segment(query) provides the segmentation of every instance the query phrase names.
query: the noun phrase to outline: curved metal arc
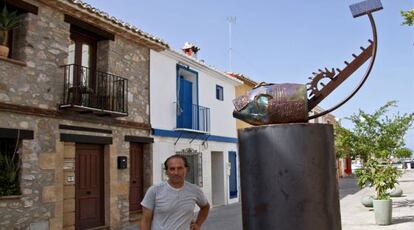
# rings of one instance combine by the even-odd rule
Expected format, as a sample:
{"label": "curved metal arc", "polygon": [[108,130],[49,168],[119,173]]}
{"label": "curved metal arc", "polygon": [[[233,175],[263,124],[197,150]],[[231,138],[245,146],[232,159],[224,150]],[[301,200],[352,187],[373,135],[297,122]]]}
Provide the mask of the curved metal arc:
{"label": "curved metal arc", "polygon": [[375,61],[377,50],[377,32],[375,23],[373,17],[371,13],[368,13],[368,15],[370,22],[372,30],[373,36],[373,47],[371,60],[367,69],[364,76],[357,87],[353,90],[351,94],[343,100],[334,106],[329,109],[317,114],[315,114],[309,117],[309,120],[322,116],[331,112],[335,110],[339,107],[341,106],[353,97],[359,90],[366,81],[373,67]]}

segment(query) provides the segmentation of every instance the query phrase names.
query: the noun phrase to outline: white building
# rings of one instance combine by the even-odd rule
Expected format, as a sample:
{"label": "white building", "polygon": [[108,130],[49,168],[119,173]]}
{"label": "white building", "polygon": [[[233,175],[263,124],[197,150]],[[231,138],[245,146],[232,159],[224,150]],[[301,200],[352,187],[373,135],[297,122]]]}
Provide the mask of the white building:
{"label": "white building", "polygon": [[242,84],[239,80],[232,78],[217,70],[208,66],[195,58],[198,48],[187,43],[183,49],[185,53],[169,50],[158,52],[151,50],[150,57],[150,114],[154,140],[153,149],[153,183],[157,183],[167,179],[163,169],[163,163],[167,157],[176,153],[185,155],[190,162],[190,170],[187,176],[187,180],[199,185],[203,189],[209,200],[214,206],[232,203],[239,201],[240,189],[237,143],[236,122],[232,115],[233,109],[232,101],[235,96],[235,86]]}

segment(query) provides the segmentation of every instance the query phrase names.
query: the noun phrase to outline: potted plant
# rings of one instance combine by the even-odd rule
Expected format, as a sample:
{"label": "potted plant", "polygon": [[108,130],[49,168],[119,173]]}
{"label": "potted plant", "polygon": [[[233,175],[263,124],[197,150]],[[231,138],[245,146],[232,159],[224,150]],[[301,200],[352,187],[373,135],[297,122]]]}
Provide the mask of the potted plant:
{"label": "potted plant", "polygon": [[9,52],[8,41],[9,35],[9,31],[10,31],[19,26],[20,20],[19,16],[18,16],[16,11],[10,12],[8,11],[6,6],[4,6],[3,9],[0,14],[0,56],[7,57]]}
{"label": "potted plant", "polygon": [[391,224],[392,218],[392,200],[390,199],[390,195],[388,191],[394,188],[397,183],[397,178],[401,175],[401,171],[397,168],[392,166],[391,161],[385,162],[373,157],[367,160],[367,161],[362,168],[356,170],[357,182],[360,187],[367,185],[375,188],[375,196],[373,202],[376,223],[379,225],[387,225]]}
{"label": "potted plant", "polygon": [[401,173],[397,168],[392,165],[392,160],[395,160],[411,156],[412,151],[405,147],[405,143],[404,136],[413,123],[414,119],[414,113],[406,114],[396,114],[390,117],[387,113],[391,107],[396,107],[396,101],[392,101],[387,103],[371,114],[366,113],[361,110],[348,118],[353,123],[353,128],[349,129],[339,126],[335,126],[335,143],[336,151],[342,156],[356,158],[360,159],[363,163],[361,169],[355,171],[358,178],[358,185],[362,186],[367,185],[371,186],[375,188],[376,194],[373,202],[374,209],[378,218],[381,211],[377,211],[382,206],[388,207],[389,211],[386,217],[388,221],[383,222],[377,219],[377,224],[389,224],[391,220],[391,201],[389,198],[389,191],[394,188]]}

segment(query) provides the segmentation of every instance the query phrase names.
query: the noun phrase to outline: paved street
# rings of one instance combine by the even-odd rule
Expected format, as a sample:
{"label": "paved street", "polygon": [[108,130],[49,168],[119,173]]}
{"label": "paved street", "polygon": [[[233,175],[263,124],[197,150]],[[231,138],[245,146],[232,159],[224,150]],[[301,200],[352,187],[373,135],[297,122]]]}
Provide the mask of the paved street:
{"label": "paved street", "polygon": [[414,171],[412,170],[406,172],[400,180],[400,186],[404,192],[402,197],[392,198],[393,202],[393,224],[386,226],[379,226],[375,225],[374,212],[372,208],[364,208],[360,203],[361,196],[368,195],[374,194],[372,189],[364,189],[354,194],[344,197],[341,201],[341,215],[343,230],[380,230],[384,229],[389,230],[414,230]]}
{"label": "paved street", "polygon": [[[381,226],[375,225],[375,222],[373,209],[363,207],[360,202],[361,197],[367,194],[373,194],[372,190],[367,188],[360,190],[356,185],[355,178],[344,178],[339,181],[342,227],[343,230],[376,230],[380,229],[393,230],[414,230],[414,171],[407,171],[400,180],[400,185],[404,192],[403,197],[393,198],[393,224],[388,226]],[[213,208],[206,223],[203,226],[203,230],[242,230],[241,209],[240,203],[231,205]]]}

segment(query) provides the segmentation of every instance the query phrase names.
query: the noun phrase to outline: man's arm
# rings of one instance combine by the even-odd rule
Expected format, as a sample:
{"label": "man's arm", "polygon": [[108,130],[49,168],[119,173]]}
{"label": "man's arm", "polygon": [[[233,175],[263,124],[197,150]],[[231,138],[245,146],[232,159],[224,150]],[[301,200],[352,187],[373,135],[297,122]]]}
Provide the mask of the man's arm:
{"label": "man's arm", "polygon": [[207,217],[209,212],[210,206],[208,202],[205,206],[200,206],[200,210],[197,217],[196,221],[192,224],[190,229],[193,230],[199,230],[202,224],[203,224]]}
{"label": "man's arm", "polygon": [[151,225],[153,216],[153,211],[150,209],[143,207],[143,212],[141,222],[140,230],[149,230],[151,229]]}

